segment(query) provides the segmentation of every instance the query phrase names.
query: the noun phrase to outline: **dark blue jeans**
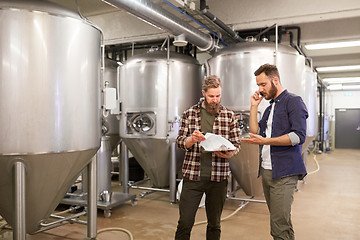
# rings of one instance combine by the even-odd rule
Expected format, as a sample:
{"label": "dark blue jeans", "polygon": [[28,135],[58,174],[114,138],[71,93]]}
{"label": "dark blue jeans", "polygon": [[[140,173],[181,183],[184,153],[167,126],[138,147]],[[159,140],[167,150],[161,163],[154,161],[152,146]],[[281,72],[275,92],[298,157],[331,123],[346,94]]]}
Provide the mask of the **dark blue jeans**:
{"label": "dark blue jeans", "polygon": [[203,194],[204,192],[206,195],[205,206],[206,210],[208,225],[207,224],[206,240],[219,240],[221,231],[220,223],[221,215],[226,197],[228,179],[221,182],[216,182],[210,181],[210,177],[202,178],[200,181],[192,181],[184,178],[183,187],[181,193],[179,207],[179,212],[180,216],[175,236],[175,240],[189,240],[192,228],[194,224],[196,213]]}

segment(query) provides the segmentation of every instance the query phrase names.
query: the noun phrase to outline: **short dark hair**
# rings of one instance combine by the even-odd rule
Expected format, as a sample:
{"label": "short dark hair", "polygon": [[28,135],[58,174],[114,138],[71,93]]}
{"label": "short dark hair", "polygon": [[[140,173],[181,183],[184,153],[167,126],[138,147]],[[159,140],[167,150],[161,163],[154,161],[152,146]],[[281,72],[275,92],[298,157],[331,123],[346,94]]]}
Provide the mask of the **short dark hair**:
{"label": "short dark hair", "polygon": [[254,73],[254,75],[257,76],[264,72],[266,76],[271,77],[277,77],[280,81],[280,77],[279,72],[276,66],[271,64],[262,64]]}
{"label": "short dark hair", "polygon": [[222,83],[220,78],[218,76],[214,75],[211,75],[207,77],[203,80],[202,86],[202,90],[204,90],[206,92],[208,88],[215,88],[222,87]]}

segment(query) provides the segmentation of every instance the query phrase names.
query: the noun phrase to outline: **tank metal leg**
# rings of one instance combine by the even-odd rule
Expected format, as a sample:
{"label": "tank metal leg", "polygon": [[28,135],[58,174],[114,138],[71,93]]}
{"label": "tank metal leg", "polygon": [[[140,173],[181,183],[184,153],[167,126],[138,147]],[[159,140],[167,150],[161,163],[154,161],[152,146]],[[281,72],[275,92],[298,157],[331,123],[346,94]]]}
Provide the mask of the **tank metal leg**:
{"label": "tank metal leg", "polygon": [[88,201],[87,209],[88,213],[87,218],[87,237],[91,239],[95,239],[97,234],[97,170],[96,172],[97,160],[96,155],[95,155],[90,162],[87,167],[88,183],[88,197],[87,201]]}
{"label": "tank metal leg", "polygon": [[13,240],[22,240],[26,239],[25,208],[25,166],[23,162],[18,161],[14,165],[14,209],[15,219],[13,231]]}
{"label": "tank metal leg", "polygon": [[[111,189],[111,154],[110,137],[108,136],[102,136],[101,141],[101,145],[99,150],[97,153],[97,188],[100,199],[104,200],[105,201],[107,197],[110,197]],[[110,198],[109,200],[106,201],[110,201]]]}
{"label": "tank metal leg", "polygon": [[121,155],[121,175],[123,187],[123,193],[129,193],[129,184],[128,186],[129,178],[129,162],[128,153],[128,149],[125,143],[123,142],[121,142],[121,150],[122,148]]}
{"label": "tank metal leg", "polygon": [[[82,172],[82,194],[67,194],[68,197],[62,199],[61,203],[70,205],[87,206],[86,212],[89,212],[88,219],[88,233],[89,237],[96,236],[96,215],[97,209],[104,209],[104,217],[111,217],[111,209],[121,205],[123,203],[130,200],[135,202],[136,195],[132,194],[111,191],[111,177],[110,173],[111,169],[109,165],[111,164],[111,154],[105,145],[108,144],[107,137],[102,138],[101,146],[96,156],[92,160],[93,162],[88,165]],[[94,170],[92,164],[96,165]],[[96,186],[95,183],[95,178],[96,180]]]}
{"label": "tank metal leg", "polygon": [[169,177],[170,183],[169,181],[170,191],[170,203],[175,203],[176,201],[176,161],[175,146],[175,142],[172,142],[170,148],[171,146],[170,153],[170,173]]}

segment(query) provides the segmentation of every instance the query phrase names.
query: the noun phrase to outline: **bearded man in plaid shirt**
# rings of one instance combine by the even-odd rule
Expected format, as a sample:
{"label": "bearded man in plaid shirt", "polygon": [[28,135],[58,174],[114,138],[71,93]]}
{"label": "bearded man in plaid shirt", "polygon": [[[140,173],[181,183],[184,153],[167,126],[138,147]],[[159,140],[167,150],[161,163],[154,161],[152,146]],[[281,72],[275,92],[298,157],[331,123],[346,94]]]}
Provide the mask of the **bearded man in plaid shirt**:
{"label": "bearded man in plaid shirt", "polygon": [[[180,197],[179,210],[180,215],[175,236],[175,240],[189,240],[194,223],[196,212],[204,192],[206,196],[205,205],[208,222],[206,234],[206,240],[219,240],[221,231],[220,226],[221,215],[226,197],[227,190],[228,178],[230,172],[229,163],[229,159],[240,151],[240,141],[238,124],[235,118],[234,112],[226,108],[220,104],[222,87],[221,79],[213,74],[204,79],[202,86],[202,92],[203,96],[198,103],[186,110],[183,115],[177,139],[177,144],[179,148],[185,151],[185,156],[182,168],[183,178],[183,186]],[[221,136],[229,140],[236,148],[236,150],[226,151],[205,152],[201,150],[200,142],[205,140],[203,133],[210,132]]]}

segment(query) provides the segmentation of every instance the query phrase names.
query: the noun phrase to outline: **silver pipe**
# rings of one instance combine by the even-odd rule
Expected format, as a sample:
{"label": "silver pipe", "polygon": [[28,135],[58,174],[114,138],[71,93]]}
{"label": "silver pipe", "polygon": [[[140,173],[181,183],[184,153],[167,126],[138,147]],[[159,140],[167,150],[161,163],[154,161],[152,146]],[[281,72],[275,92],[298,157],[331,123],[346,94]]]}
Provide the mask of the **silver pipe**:
{"label": "silver pipe", "polygon": [[135,186],[141,184],[150,180],[150,178],[146,177],[148,178],[145,178],[142,180],[135,182],[131,184],[129,183],[130,188],[131,186]]}
{"label": "silver pipe", "polygon": [[[100,45],[101,51],[101,70],[104,71],[105,67],[105,50],[104,39],[104,35],[102,29],[100,28],[85,17],[83,15],[81,12],[80,7],[78,1],[79,0],[75,0],[76,5],[79,16],[86,22],[99,31],[101,35],[101,47]],[[101,77],[101,81],[102,79],[104,77]],[[103,76],[103,73],[102,74]]]}
{"label": "silver pipe", "polygon": [[160,50],[163,50],[164,47],[167,42],[167,44],[168,48],[169,46],[169,42],[168,44],[169,38],[169,36],[167,36],[164,41],[162,45],[161,46]]}
{"label": "silver pipe", "polygon": [[306,57],[306,60],[308,60],[310,65],[311,70],[313,70],[313,62],[312,58],[308,57]]}
{"label": "silver pipe", "polygon": [[155,188],[147,187],[141,187],[132,185],[131,188],[145,190],[155,191],[166,192],[170,192],[170,190],[166,189]]}
{"label": "silver pipe", "polygon": [[231,197],[227,197],[228,199],[237,200],[249,202],[265,203],[267,202],[264,200],[259,200],[248,198],[243,198]]}
{"label": "silver pipe", "polygon": [[35,234],[49,230],[66,224],[71,223],[76,223],[85,225],[88,223],[85,221],[77,220],[73,219],[73,220],[70,221],[72,222],[64,221],[60,223],[55,224],[51,226],[45,227],[43,227],[39,230],[34,233]]}
{"label": "silver pipe", "polygon": [[162,33],[150,34],[134,36],[126,36],[115,38],[109,39],[105,39],[104,41],[104,45],[108,45],[125,43],[143,41],[154,41],[152,40],[157,39],[160,41],[165,38],[169,34],[165,32]]}
{"label": "silver pipe", "polygon": [[213,14],[206,9],[208,8],[204,8],[204,9],[200,11],[210,20],[216,24],[219,27],[227,33],[235,40],[239,41],[240,42],[245,42],[239,35],[230,28],[222,21],[219,19]]}
{"label": "silver pipe", "polygon": [[[87,225],[87,221],[82,220],[78,219],[70,219],[69,222],[72,223],[77,223],[85,225]],[[53,215],[52,213],[51,217],[60,219],[63,218],[64,218],[64,217],[56,215]],[[86,215],[86,211],[84,211],[85,213]]]}
{"label": "silver pipe", "polygon": [[176,144],[174,140],[172,143],[171,141],[170,152],[170,178],[169,182],[170,192],[170,203],[175,203],[176,201],[176,161],[175,144]]}
{"label": "silver pipe", "polygon": [[97,164],[97,160],[96,153],[87,166],[88,178],[88,188],[87,209],[88,213],[87,218],[87,237],[91,239],[95,239],[97,234],[97,168],[96,170]]}
{"label": "silver pipe", "polygon": [[14,163],[14,214],[15,216],[14,221],[13,236],[13,240],[22,240],[26,239],[26,226],[25,222],[26,218],[25,213],[25,166],[23,162],[19,161],[18,161]]}
{"label": "silver pipe", "polygon": [[[77,223],[86,225],[88,223],[85,221],[74,219],[75,215],[69,216],[72,219],[65,220],[64,217],[52,214],[50,217],[61,219],[63,219],[59,221],[48,223],[41,223],[40,225],[42,226],[41,229],[40,229],[33,234],[35,234],[49,230],[66,224],[71,223]],[[82,211],[84,212],[78,213],[84,215],[86,214],[86,211]],[[43,226],[43,225],[47,225],[48,226]],[[78,215],[77,217],[79,217]]]}
{"label": "silver pipe", "polygon": [[[167,88],[166,97],[166,118],[168,122],[169,120],[169,109],[170,103],[169,105],[170,91],[170,39],[168,35],[167,40],[168,38],[167,45],[167,77],[166,79],[167,83],[166,90]],[[168,142],[168,133],[166,139]]]}
{"label": "silver pipe", "polygon": [[[169,105],[170,85],[170,39],[168,35],[167,40],[168,38],[167,45],[167,86],[166,103],[166,118],[168,122],[168,124],[172,124],[171,123],[169,120],[169,115],[170,109],[169,110],[170,103]],[[170,174],[170,188],[171,186],[171,167],[169,168]],[[166,140],[168,143],[169,139],[169,137],[168,139],[169,134],[167,134]],[[170,193],[170,202],[172,202],[171,197],[171,190]]]}
{"label": "silver pipe", "polygon": [[262,31],[253,37],[256,39],[257,39],[262,35],[267,32],[271,29],[275,27],[277,25],[275,24],[271,26],[266,28],[266,29]]}
{"label": "silver pipe", "polygon": [[68,193],[64,194],[67,196],[76,197],[83,197],[87,195],[87,192],[86,192],[79,194],[72,193]]}
{"label": "silver pipe", "polygon": [[111,154],[110,137],[108,136],[102,136],[101,139],[101,143],[100,148],[96,154],[97,158],[97,196],[99,197],[100,194],[105,191],[111,192]]}
{"label": "silver pipe", "polygon": [[210,51],[214,49],[214,41],[211,36],[202,32],[191,25],[183,21],[179,18],[169,12],[147,0],[101,0],[115,7],[123,9],[128,12],[176,36],[184,34],[187,41],[197,46],[203,51]]}
{"label": "silver pipe", "polygon": [[126,145],[122,140],[121,145],[121,150],[122,148],[121,155],[121,173],[123,189],[123,193],[129,193],[129,184],[128,186],[129,178],[129,167],[128,150]]}
{"label": "silver pipe", "polygon": [[71,215],[67,217],[66,217],[59,216],[54,214],[49,215],[54,218],[58,218],[60,219],[52,222],[46,223],[41,223],[39,224],[43,227],[47,227],[63,222],[74,219],[75,218],[82,216],[86,214],[86,211],[82,211],[82,212],[72,215]]}
{"label": "silver pipe", "polygon": [[135,44],[136,43],[132,42],[132,47],[131,56],[134,56],[134,48]]}
{"label": "silver pipe", "polygon": [[73,207],[72,206],[66,210],[60,212],[56,212],[56,216],[59,216],[64,214],[70,212],[74,211],[80,208],[81,208],[81,206],[77,206]]}
{"label": "silver pipe", "polygon": [[46,227],[42,227],[42,228],[35,232],[33,233],[35,234],[49,230],[63,225],[68,224],[68,222],[64,221],[65,222],[58,223],[51,226]]}
{"label": "silver pipe", "polygon": [[277,56],[278,50],[278,26],[279,25],[275,24],[275,34],[276,40],[275,41],[276,45],[275,56]]}

